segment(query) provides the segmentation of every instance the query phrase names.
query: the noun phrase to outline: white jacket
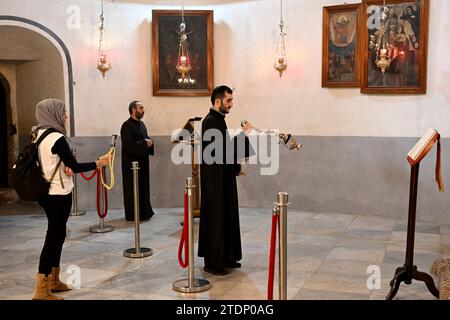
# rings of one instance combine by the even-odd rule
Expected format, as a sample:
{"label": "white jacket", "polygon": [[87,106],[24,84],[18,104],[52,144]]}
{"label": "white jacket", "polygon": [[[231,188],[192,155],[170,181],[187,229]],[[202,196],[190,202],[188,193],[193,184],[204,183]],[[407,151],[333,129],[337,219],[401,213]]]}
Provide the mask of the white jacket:
{"label": "white jacket", "polygon": [[[49,181],[60,159],[59,155],[52,153],[51,150],[57,140],[64,136],[60,133],[54,132],[48,135],[40,144],[38,149],[39,159],[42,166],[42,170],[45,178]],[[67,176],[64,172],[65,166],[62,161],[58,171],[55,175],[51,183],[49,191],[49,195],[67,195],[72,191],[73,187],[73,181],[72,177]],[[38,131],[37,140],[41,136],[45,129],[42,129]],[[64,186],[64,188],[61,183],[61,178]]]}

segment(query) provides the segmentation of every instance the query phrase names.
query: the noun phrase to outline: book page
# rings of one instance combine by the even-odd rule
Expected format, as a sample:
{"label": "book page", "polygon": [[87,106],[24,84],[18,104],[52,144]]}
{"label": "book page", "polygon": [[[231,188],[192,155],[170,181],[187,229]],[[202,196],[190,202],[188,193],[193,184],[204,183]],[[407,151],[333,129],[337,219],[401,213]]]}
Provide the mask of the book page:
{"label": "book page", "polygon": [[433,146],[438,136],[439,135],[437,131],[433,129],[428,129],[427,133],[422,137],[416,145],[412,148],[408,154],[408,160],[416,163],[425,157],[425,156]]}

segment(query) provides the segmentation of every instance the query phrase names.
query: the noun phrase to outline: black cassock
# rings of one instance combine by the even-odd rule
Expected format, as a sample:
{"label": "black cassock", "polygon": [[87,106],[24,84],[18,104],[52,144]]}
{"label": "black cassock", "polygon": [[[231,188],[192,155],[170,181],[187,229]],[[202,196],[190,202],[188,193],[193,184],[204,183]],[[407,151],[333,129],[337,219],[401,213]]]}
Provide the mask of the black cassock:
{"label": "black cassock", "polygon": [[[199,235],[198,256],[204,257],[205,267],[211,269],[223,269],[233,264],[242,259],[242,255],[240,231],[238,196],[236,180],[236,176],[240,174],[241,166],[237,162],[238,157],[235,156],[231,164],[224,164],[227,156],[224,146],[224,159],[222,164],[205,164],[204,158],[200,166],[201,184],[201,206]],[[202,137],[207,129],[216,129],[220,131],[224,142],[233,143],[236,155],[237,148],[236,139],[232,140],[228,134],[224,115],[212,109],[211,108],[209,113],[202,122]],[[245,138],[245,156],[247,157],[254,154],[243,131],[237,138]],[[204,140],[201,147],[203,152],[210,142]]]}
{"label": "black cassock", "polygon": [[154,214],[150,200],[150,177],[149,156],[154,154],[154,146],[148,148],[145,139],[149,138],[145,124],[130,117],[127,121],[124,122],[121,128],[122,154],[122,178],[124,202],[125,214],[126,220],[130,221],[134,221],[134,202],[133,183],[132,162],[136,161],[139,162],[139,204],[140,220],[148,220]]}

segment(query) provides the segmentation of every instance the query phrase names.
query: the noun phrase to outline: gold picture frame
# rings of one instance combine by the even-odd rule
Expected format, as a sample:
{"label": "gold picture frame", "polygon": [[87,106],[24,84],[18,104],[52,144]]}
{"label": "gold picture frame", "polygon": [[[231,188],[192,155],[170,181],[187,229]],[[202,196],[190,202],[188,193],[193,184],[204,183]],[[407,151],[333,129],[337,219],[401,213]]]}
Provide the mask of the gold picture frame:
{"label": "gold picture frame", "polygon": [[362,4],[346,4],[344,5],[328,6],[323,8],[323,37],[322,60],[322,87],[342,88],[351,87],[360,87],[361,47],[360,34],[361,16]]}

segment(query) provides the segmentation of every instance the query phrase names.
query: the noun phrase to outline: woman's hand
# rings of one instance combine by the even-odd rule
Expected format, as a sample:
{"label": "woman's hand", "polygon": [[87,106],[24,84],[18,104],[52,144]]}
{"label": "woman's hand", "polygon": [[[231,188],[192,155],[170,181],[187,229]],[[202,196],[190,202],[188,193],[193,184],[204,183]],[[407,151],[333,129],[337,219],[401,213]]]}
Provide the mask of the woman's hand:
{"label": "woman's hand", "polygon": [[75,174],[74,173],[71,168],[67,167],[65,167],[64,171],[67,176],[71,177]]}
{"label": "woman's hand", "polygon": [[97,167],[104,167],[108,166],[111,159],[111,155],[109,154],[106,156],[102,157],[98,160],[96,161]]}

